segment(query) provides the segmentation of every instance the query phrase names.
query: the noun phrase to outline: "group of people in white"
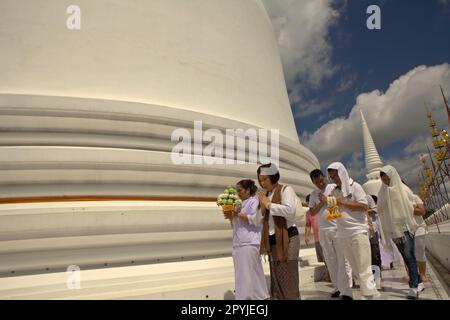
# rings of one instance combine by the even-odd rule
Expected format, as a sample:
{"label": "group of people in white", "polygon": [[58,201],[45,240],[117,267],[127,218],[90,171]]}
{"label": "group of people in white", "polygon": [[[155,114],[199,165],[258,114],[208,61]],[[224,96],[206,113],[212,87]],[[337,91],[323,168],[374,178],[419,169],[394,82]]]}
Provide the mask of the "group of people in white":
{"label": "group of people in white", "polygon": [[[377,197],[366,194],[360,184],[350,178],[345,166],[338,161],[329,165],[327,169],[329,181],[321,170],[315,169],[310,174],[311,179],[316,188],[310,194],[308,207],[311,215],[317,218],[320,246],[334,291],[330,297],[345,300],[353,300],[353,277],[359,283],[361,298],[365,300],[380,298],[376,278],[381,275],[381,267],[380,256],[379,247],[386,252],[392,252],[394,245],[403,259],[408,276],[409,289],[407,299],[418,299],[420,291],[424,289],[422,281],[426,281],[425,262],[425,242],[426,226],[422,217],[426,212],[421,200],[404,184],[395,168],[389,165],[381,168],[380,177],[383,182]],[[299,260],[300,240],[295,218],[298,199],[293,188],[279,183],[280,174],[275,164],[267,164],[259,167],[257,171],[258,182],[264,191],[259,191],[253,180],[249,179],[239,181],[236,186],[237,192],[242,201],[242,206],[234,211],[224,212],[225,217],[230,220],[233,228],[233,257],[235,272],[235,296],[237,300],[282,299],[300,299],[299,280]],[[330,196],[337,205],[341,214],[339,218],[327,219]],[[267,255],[270,268],[270,286],[266,283],[260,255]]]}

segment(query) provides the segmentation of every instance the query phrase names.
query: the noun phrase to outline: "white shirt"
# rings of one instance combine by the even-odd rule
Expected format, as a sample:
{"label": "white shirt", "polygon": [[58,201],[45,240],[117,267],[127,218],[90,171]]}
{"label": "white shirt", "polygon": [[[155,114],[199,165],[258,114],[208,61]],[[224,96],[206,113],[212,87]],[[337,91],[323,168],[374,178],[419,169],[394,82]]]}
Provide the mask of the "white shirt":
{"label": "white shirt", "polygon": [[[338,229],[337,236],[339,238],[343,238],[350,237],[354,235],[368,232],[368,223],[365,211],[353,211],[346,207],[340,206],[339,209],[342,214],[341,218],[336,219]],[[352,201],[368,205],[366,194],[363,189],[358,183],[353,181],[354,182],[350,185],[349,194],[347,198]],[[337,195],[342,196],[342,192],[337,186],[332,190],[331,194],[337,196]]]}
{"label": "white shirt", "polygon": [[[329,212],[325,203],[319,210],[317,217],[319,226],[319,230],[332,229],[336,229],[337,225],[335,220],[326,220],[325,218]],[[322,192],[325,196],[329,196],[332,191],[336,186],[335,184],[328,184],[324,191],[316,189],[310,194],[309,208],[314,208],[320,201],[319,196]]]}
{"label": "white shirt", "polygon": [[[277,204],[273,203],[270,204],[269,227],[269,235],[274,235],[275,233],[274,221],[272,216],[280,216],[286,219],[287,228],[295,225],[295,219],[297,203],[297,197],[295,192],[291,186],[285,186],[281,193],[281,204]],[[268,197],[271,202],[274,192],[270,192]]]}
{"label": "white shirt", "polygon": [[[426,224],[422,216],[414,215],[415,222],[420,226],[416,229],[415,236],[422,236],[427,234],[428,233],[427,231]],[[423,201],[417,195],[413,194],[411,199],[414,205],[415,206],[419,204],[423,204]]]}

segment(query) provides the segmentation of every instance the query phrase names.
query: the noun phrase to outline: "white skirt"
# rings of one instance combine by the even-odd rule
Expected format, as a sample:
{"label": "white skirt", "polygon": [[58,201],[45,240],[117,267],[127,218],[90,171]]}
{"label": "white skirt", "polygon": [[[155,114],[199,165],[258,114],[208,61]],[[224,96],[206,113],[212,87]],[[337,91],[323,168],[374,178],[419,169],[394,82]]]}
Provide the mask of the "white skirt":
{"label": "white skirt", "polygon": [[235,300],[260,300],[269,299],[269,294],[267,284],[262,265],[261,258],[259,251],[259,246],[252,245],[233,247],[233,257],[235,273]]}

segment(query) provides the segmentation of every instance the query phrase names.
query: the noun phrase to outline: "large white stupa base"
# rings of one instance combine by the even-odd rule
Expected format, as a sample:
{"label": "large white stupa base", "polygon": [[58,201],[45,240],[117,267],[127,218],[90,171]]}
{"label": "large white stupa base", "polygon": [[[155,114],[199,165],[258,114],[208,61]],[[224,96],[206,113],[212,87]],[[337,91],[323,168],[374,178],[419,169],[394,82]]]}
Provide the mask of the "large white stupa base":
{"label": "large white stupa base", "polygon": [[[83,269],[110,266],[118,266],[204,259],[231,256],[232,232],[229,221],[224,219],[220,209],[214,202],[150,201],[84,201],[82,202],[68,202],[4,204],[0,206],[0,276],[7,276],[41,272],[64,271],[71,265],[76,265]],[[299,205],[297,212],[297,225],[303,225],[305,209]]]}
{"label": "large white stupa base", "polygon": [[[172,132],[183,127],[194,137],[194,121],[202,120],[204,130],[214,128],[225,134],[227,128],[252,128],[249,124],[203,113],[162,106],[120,101],[49,96],[0,94],[0,155],[0,199],[44,197],[116,196],[147,196],[173,198],[191,198],[216,197],[225,187],[245,178],[256,179],[257,164],[236,164],[237,152],[230,157],[223,155],[224,164],[176,164],[172,158],[172,152],[177,143],[171,140]],[[318,166],[317,158],[306,148],[297,142],[280,135],[279,142],[279,160],[282,182],[291,185],[299,196],[306,196],[312,188],[308,173]],[[226,159],[232,160],[233,164],[225,164]],[[204,141],[201,146],[206,147],[210,142]],[[194,149],[191,154],[199,154]]]}
{"label": "large white stupa base", "polygon": [[[232,233],[229,221],[224,220],[220,210],[214,203],[150,201],[85,201],[81,202],[68,202],[3,204],[0,208],[0,299],[234,299],[234,269],[231,255]],[[299,259],[300,284],[304,286],[324,276],[324,265],[317,262],[314,248],[301,248]],[[69,266],[79,266],[81,289],[69,289],[66,284],[71,274],[66,271]],[[302,240],[304,228],[304,208],[298,207],[297,222]],[[269,282],[269,265],[264,261],[264,271]]]}

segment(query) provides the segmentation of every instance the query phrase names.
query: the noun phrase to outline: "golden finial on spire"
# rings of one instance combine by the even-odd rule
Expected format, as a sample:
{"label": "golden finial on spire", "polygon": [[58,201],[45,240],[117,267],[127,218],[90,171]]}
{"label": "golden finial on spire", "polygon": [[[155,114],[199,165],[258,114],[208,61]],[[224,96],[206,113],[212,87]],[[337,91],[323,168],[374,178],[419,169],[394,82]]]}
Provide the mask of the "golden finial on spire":
{"label": "golden finial on spire", "polygon": [[450,142],[449,140],[449,136],[446,130],[444,128],[441,132],[442,138],[443,136],[443,141],[447,143]]}
{"label": "golden finial on spire", "polygon": [[428,125],[431,130],[431,134],[433,138],[433,145],[435,150],[433,154],[433,159],[429,159],[437,166],[439,166],[440,162],[445,159],[448,159],[449,154],[447,150],[442,150],[447,146],[448,142],[448,135],[446,131],[440,132],[436,125],[436,123],[432,116],[432,113],[428,107],[427,102],[423,102],[427,111]]}

